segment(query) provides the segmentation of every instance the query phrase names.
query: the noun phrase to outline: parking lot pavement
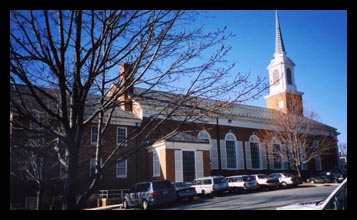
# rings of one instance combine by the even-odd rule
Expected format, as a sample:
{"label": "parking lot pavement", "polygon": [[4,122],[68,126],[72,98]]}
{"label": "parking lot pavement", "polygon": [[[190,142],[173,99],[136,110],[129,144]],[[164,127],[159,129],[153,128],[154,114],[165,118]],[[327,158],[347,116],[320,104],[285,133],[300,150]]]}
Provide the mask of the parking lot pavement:
{"label": "parking lot pavement", "polygon": [[[100,207],[84,209],[87,210],[114,210],[112,209],[118,210],[122,209],[122,204],[113,204],[115,205],[111,205]],[[326,186],[335,185],[339,185],[339,183],[325,183],[315,184],[303,182],[304,183],[299,184],[298,188],[299,187],[317,187]]]}

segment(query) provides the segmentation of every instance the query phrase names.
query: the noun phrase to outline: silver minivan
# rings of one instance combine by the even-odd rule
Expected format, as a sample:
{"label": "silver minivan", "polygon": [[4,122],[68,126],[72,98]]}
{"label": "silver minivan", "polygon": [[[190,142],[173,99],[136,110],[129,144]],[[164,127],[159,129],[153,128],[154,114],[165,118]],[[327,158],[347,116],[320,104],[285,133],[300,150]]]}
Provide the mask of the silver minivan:
{"label": "silver minivan", "polygon": [[123,204],[123,208],[126,209],[130,207],[136,207],[141,206],[145,210],[150,208],[148,207],[162,204],[169,203],[176,201],[176,193],[175,189],[170,181],[166,180],[155,180],[151,181],[143,182],[134,184],[124,196]]}
{"label": "silver minivan", "polygon": [[224,192],[228,190],[228,184],[226,178],[223,176],[206,176],[208,177],[203,177],[194,179],[192,183],[191,187],[194,187],[197,193],[198,194],[203,195],[203,196],[207,194],[214,195],[214,194],[218,195],[222,195],[223,193]]}

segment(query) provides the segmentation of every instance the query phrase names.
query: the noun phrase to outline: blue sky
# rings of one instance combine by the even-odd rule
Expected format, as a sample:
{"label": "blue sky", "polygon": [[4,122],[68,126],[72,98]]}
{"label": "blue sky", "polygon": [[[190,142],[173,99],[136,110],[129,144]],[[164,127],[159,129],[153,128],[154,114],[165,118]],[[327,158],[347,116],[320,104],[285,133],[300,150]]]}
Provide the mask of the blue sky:
{"label": "blue sky", "polygon": [[[304,93],[303,98],[304,108],[317,114],[319,121],[336,128],[341,133],[338,137],[339,142],[347,143],[347,11],[327,10],[323,11],[317,10],[284,10],[278,11],[284,43],[287,54],[295,63],[295,77],[297,90]],[[243,73],[250,72],[254,75],[268,76],[267,67],[273,57],[275,42],[275,10],[258,10],[252,11],[248,10],[218,11],[203,11],[201,14],[212,18],[203,17],[198,19],[196,25],[202,24],[207,30],[221,28],[227,25],[227,31],[237,35],[225,43],[232,46],[232,50],[227,59],[238,63],[235,70]],[[246,103],[250,105],[266,107],[264,95],[260,99]]]}

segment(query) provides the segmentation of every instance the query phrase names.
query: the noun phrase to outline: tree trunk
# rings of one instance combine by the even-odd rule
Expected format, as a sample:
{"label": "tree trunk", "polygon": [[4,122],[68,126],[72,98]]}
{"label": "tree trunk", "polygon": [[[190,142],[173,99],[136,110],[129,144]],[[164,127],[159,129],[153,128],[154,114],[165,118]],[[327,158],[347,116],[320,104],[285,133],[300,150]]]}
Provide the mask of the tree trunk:
{"label": "tree trunk", "polygon": [[77,184],[77,180],[78,172],[77,168],[78,164],[78,148],[77,143],[73,142],[72,143],[68,143],[68,153],[69,151],[68,159],[69,157],[68,164],[68,174],[67,178],[65,182],[64,188],[63,209],[66,210],[73,210],[77,208],[76,203],[76,194],[78,193]]}
{"label": "tree trunk", "polygon": [[301,174],[300,167],[302,166],[298,165],[296,166],[297,168],[298,177],[301,181]]}

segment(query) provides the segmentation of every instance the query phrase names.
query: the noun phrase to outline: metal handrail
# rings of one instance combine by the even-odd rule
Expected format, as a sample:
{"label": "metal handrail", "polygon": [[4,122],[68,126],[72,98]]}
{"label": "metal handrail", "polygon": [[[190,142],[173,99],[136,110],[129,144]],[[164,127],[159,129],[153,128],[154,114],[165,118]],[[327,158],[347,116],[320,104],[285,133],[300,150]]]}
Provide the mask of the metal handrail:
{"label": "metal handrail", "polygon": [[114,197],[114,198],[119,197],[121,199],[125,198],[124,197],[124,193],[128,191],[128,189],[112,189],[108,190],[99,190],[98,195],[99,198],[102,199],[107,199],[107,200]]}

